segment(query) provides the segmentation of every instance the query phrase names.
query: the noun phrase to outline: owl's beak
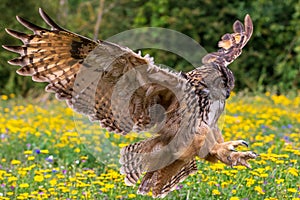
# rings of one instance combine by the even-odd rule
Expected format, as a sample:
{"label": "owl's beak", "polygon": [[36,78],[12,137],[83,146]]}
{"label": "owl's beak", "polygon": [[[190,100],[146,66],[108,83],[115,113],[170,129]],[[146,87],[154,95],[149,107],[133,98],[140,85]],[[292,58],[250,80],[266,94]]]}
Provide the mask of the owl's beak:
{"label": "owl's beak", "polygon": [[226,98],[227,100],[230,96],[230,94],[231,90],[229,89],[227,89],[226,92]]}

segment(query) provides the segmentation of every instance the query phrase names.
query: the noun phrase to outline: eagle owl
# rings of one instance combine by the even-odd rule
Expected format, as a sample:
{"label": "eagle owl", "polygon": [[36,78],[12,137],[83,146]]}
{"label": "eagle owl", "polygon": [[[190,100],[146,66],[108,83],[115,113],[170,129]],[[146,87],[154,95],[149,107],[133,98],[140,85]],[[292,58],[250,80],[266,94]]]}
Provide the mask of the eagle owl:
{"label": "eagle owl", "polygon": [[125,175],[125,184],[134,186],[140,178],[141,180],[138,190],[138,194],[146,194],[151,190],[153,197],[164,197],[189,175],[197,171],[196,156],[212,162],[220,161],[230,166],[241,165],[250,167],[248,160],[258,157],[253,151],[237,152],[234,148],[240,145],[248,146],[247,142],[241,140],[224,142],[221,132],[217,125],[218,120],[225,107],[225,102],[234,86],[234,76],[227,66],[237,58],[252,35],[253,27],[250,15],[245,15],[244,24],[237,20],[233,25],[233,33],[223,35],[218,44],[219,50],[208,54],[202,58],[203,65],[187,73],[179,73],[157,66],[149,56],[142,56],[125,47],[112,43],[100,40],[94,41],[64,29],[55,23],[41,8],[39,12],[44,21],[50,26],[51,30],[37,26],[22,18],[17,16],[18,21],[34,33],[26,34],[6,28],[7,33],[23,42],[23,46],[2,46],[7,50],[20,54],[20,57],[10,60],[9,64],[22,66],[16,73],[25,76],[32,76],[33,81],[49,83],[46,88],[46,92],[54,92],[58,100],[65,100],[72,109],[87,116],[93,121],[97,121],[107,130],[124,135],[132,131],[139,132],[152,130],[155,134],[149,138],[122,148],[120,152],[121,173]]}

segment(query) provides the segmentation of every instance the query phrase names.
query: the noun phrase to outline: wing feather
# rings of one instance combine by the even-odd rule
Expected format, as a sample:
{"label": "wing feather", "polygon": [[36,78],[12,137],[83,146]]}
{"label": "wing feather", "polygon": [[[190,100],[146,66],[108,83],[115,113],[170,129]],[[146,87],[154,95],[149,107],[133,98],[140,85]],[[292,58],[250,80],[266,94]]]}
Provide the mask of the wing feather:
{"label": "wing feather", "polygon": [[[38,26],[18,16],[17,20],[24,26],[33,31],[33,34],[26,34],[14,30],[6,29],[7,33],[23,42],[23,46],[2,46],[8,50],[20,54],[20,57],[10,60],[9,64],[22,66],[16,73],[25,76],[32,76],[33,81],[42,82],[48,82],[46,91],[56,93],[56,97],[61,100],[66,100],[68,105],[76,111],[86,115],[93,121],[99,121],[101,125],[111,131],[126,134],[132,130],[139,131],[143,131],[156,125],[159,120],[152,119],[161,117],[158,107],[151,109],[157,104],[161,104],[164,112],[168,112],[166,126],[173,126],[170,121],[175,114],[181,113],[186,114],[187,118],[192,118],[196,114],[187,112],[187,106],[193,107],[197,110],[197,105],[191,97],[192,95],[187,96],[185,92],[193,91],[185,78],[174,72],[160,68],[153,63],[153,59],[148,56],[143,57],[128,48],[104,41],[94,41],[66,30],[57,25],[41,8],[39,12],[44,21],[51,27],[51,30]],[[185,101],[180,108],[180,101]],[[174,113],[174,109],[179,110]]]}

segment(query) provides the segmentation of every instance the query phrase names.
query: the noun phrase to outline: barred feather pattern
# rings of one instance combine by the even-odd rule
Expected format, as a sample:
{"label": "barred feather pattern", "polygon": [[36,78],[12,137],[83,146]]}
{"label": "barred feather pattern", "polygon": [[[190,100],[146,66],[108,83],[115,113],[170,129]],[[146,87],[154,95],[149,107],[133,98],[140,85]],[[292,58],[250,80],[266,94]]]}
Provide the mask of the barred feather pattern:
{"label": "barred feather pattern", "polygon": [[135,185],[140,178],[142,173],[147,171],[147,157],[154,149],[154,145],[158,150],[159,146],[158,147],[159,140],[158,142],[156,138],[150,138],[137,143],[131,144],[123,148],[122,149],[120,153],[121,155],[120,161],[119,161],[122,166],[120,170],[121,174],[125,174],[125,184],[129,186],[131,186]]}
{"label": "barred feather pattern", "polygon": [[171,191],[175,190],[179,183],[180,183],[185,180],[188,176],[197,172],[197,170],[198,170],[196,161],[194,159],[184,165],[180,171],[174,176],[171,179],[166,185],[164,185],[162,189],[158,194],[162,196],[158,196],[162,198],[165,196]]}
{"label": "barred feather pattern", "polygon": [[147,194],[152,188],[152,194],[154,198],[163,198],[170,192],[174,190],[175,190],[179,183],[180,183],[186,179],[189,175],[193,174],[198,170],[196,162],[193,158],[192,160],[188,161],[189,162],[176,161],[171,165],[163,169],[152,172],[147,172],[143,178],[138,190],[138,193],[143,195]]}

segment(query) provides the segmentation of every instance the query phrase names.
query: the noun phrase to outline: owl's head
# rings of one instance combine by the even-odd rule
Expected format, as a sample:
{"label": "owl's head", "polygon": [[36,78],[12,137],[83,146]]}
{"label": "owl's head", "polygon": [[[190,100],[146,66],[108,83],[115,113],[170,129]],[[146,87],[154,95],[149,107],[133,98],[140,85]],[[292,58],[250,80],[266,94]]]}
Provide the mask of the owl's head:
{"label": "owl's head", "polygon": [[205,66],[200,70],[202,75],[202,79],[201,83],[206,87],[202,89],[208,94],[208,95],[210,99],[217,100],[224,100],[228,98],[229,98],[230,94],[234,87],[234,78],[233,74],[229,68],[225,67],[220,67],[216,65],[212,65],[214,66]]}

